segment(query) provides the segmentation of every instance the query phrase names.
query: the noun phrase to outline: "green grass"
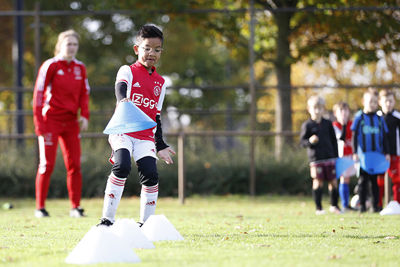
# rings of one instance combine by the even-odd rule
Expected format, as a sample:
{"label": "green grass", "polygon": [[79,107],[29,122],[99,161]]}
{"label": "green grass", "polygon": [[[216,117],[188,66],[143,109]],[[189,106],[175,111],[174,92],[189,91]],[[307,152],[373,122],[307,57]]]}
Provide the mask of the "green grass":
{"label": "green grass", "polygon": [[[142,261],[138,266],[282,266],[399,266],[400,230],[400,216],[381,216],[377,214],[366,214],[350,213],[339,215],[328,214],[323,216],[315,216],[313,204],[310,197],[290,197],[272,196],[252,198],[241,196],[231,196],[221,197],[189,197],[184,206],[180,205],[177,199],[167,198],[160,199],[157,209],[157,214],[165,214],[185,239],[184,241],[155,242],[156,249],[135,251]],[[64,263],[65,258],[89,229],[98,222],[101,213],[102,199],[85,199],[82,203],[89,216],[82,219],[68,218],[69,205],[67,200],[49,200],[47,206],[52,218],[39,219],[33,218],[34,201],[30,199],[22,200],[16,199],[11,201],[15,209],[0,211],[0,265],[11,266],[72,266]],[[139,198],[123,198],[118,211],[118,218],[138,217]],[[105,264],[90,266],[111,266]],[[125,266],[128,264],[119,264],[116,266]],[[3,199],[2,203],[10,200]]]}

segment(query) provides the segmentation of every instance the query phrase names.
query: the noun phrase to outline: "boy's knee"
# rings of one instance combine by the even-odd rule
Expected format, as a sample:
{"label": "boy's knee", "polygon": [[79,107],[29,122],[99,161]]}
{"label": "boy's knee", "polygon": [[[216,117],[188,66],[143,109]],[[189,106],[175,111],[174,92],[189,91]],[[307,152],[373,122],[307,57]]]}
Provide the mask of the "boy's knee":
{"label": "boy's knee", "polygon": [[156,159],[152,157],[145,157],[137,161],[138,171],[140,182],[142,185],[149,186],[153,186],[157,184],[158,184],[159,179],[158,178],[158,174],[156,166]]}
{"label": "boy's knee", "polygon": [[112,171],[114,175],[120,178],[125,178],[130,174],[131,168],[131,161],[130,152],[126,149],[120,149],[114,152],[114,164],[112,168]]}

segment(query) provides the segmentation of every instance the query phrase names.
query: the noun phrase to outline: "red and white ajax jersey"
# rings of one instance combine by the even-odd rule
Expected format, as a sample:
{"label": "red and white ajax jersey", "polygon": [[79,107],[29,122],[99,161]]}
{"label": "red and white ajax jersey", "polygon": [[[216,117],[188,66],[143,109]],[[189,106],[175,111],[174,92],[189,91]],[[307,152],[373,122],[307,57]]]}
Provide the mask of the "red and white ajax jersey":
{"label": "red and white ajax jersey", "polygon": [[[125,82],[127,85],[127,97],[139,108],[153,120],[156,121],[156,115],[160,114],[166,91],[165,80],[155,71],[155,67],[153,67],[153,73],[150,74],[146,68],[141,63],[137,62],[130,66],[126,65],[122,66],[117,73],[116,84],[120,82]],[[138,132],[126,133],[130,136],[142,140],[149,140],[154,141],[154,135],[156,127]]]}

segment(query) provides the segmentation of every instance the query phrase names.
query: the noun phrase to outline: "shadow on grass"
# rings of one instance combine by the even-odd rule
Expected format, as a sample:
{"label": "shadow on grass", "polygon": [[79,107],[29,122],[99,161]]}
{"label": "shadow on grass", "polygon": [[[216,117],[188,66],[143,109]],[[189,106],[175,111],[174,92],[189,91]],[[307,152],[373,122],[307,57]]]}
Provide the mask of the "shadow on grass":
{"label": "shadow on grass", "polygon": [[[251,238],[251,237],[256,238],[300,238],[298,239],[307,238],[312,238],[331,237],[335,236],[335,235],[340,238],[359,239],[383,239],[387,237],[387,235],[347,235],[333,234],[326,232],[322,232],[324,233],[306,234],[293,234],[295,235],[289,234],[250,234],[238,233],[221,235],[217,234],[206,234],[202,235],[200,234],[196,234],[190,235],[191,237],[208,238],[212,237],[219,238],[223,238],[227,236],[234,237],[241,237],[245,236]],[[395,240],[399,238],[400,237],[394,237]]]}

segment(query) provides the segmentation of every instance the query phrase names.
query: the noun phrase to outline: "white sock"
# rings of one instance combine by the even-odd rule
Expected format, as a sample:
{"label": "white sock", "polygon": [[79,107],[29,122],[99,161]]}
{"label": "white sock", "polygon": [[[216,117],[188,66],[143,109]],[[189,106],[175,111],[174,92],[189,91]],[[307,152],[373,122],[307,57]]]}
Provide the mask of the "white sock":
{"label": "white sock", "polygon": [[154,214],[155,212],[158,195],[158,184],[157,184],[153,186],[148,186],[142,185],[141,193],[140,197],[140,222],[145,222],[149,216]]}
{"label": "white sock", "polygon": [[112,173],[111,173],[107,181],[107,185],[105,191],[103,210],[103,218],[106,218],[112,222],[116,221],[115,220],[115,215],[123,192],[126,179],[127,178],[119,178]]}

